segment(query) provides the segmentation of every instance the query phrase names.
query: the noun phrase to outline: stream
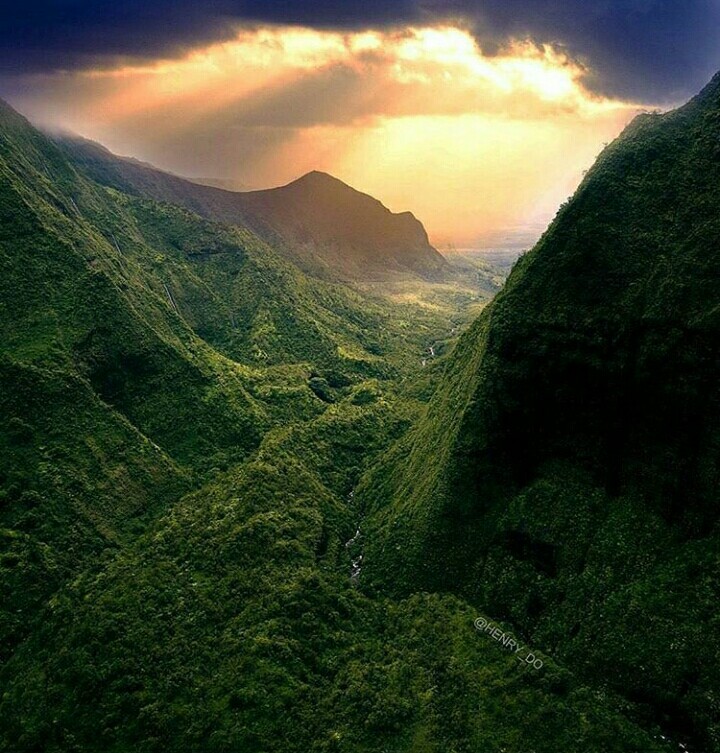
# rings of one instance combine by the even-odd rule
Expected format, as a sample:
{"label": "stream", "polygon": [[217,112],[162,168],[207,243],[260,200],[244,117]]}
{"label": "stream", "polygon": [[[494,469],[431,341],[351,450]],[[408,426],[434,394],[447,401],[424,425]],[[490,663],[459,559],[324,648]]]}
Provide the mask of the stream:
{"label": "stream", "polygon": [[[430,359],[434,359],[437,355],[435,349],[435,345],[438,340],[434,340],[428,347],[424,352],[424,356],[421,360],[421,364],[424,368]],[[457,326],[452,326],[449,332],[449,337],[455,337],[457,332]]]}
{"label": "stream", "polygon": [[[359,521],[356,526],[356,533],[344,544],[350,558],[350,581],[355,587],[359,584],[360,575],[362,570],[363,556],[364,557],[362,545],[362,535],[360,525]],[[348,496],[348,503],[352,506],[354,502],[354,491],[351,491]]]}

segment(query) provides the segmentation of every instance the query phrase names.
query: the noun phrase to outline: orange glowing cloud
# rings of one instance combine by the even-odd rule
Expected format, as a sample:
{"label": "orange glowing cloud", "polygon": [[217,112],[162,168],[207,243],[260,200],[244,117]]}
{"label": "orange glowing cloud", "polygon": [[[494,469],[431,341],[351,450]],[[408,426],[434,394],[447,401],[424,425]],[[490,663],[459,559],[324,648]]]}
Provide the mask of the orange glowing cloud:
{"label": "orange glowing cloud", "polygon": [[394,209],[412,209],[427,225],[432,237],[467,242],[530,219],[544,221],[571,189],[605,140],[613,137],[637,110],[637,105],[594,96],[582,85],[586,70],[556,49],[517,39],[502,55],[485,56],[467,30],[448,26],[344,33],[298,28],[242,29],[234,40],[193,51],[181,59],[33,78],[27,96],[14,98],[15,103],[37,120],[73,130],[106,143],[111,149],[142,158],[185,175],[228,178],[257,187],[285,182],[310,169],[323,169],[379,197]]}

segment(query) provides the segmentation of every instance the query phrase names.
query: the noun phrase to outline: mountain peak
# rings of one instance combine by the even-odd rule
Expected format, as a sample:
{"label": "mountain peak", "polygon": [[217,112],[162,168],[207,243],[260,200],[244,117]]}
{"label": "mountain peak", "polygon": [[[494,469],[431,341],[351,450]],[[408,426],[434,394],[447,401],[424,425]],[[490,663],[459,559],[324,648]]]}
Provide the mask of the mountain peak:
{"label": "mountain peak", "polygon": [[720,72],[717,72],[710,81],[688,104],[699,103],[706,105],[720,105]]}
{"label": "mountain peak", "polygon": [[323,258],[331,267],[342,268],[345,276],[363,276],[373,267],[385,274],[388,269],[405,270],[427,277],[441,276],[448,262],[431,246],[424,227],[411,212],[394,213],[375,197],[356,189],[328,173],[315,170],[282,187],[243,194],[250,225],[260,217],[263,225],[270,227],[293,247],[312,246],[312,253]]}
{"label": "mountain peak", "polygon": [[0,98],[0,117],[5,124],[12,123],[19,125],[28,126],[30,125],[27,119],[13,108],[6,100]]}
{"label": "mountain peak", "polygon": [[338,179],[326,172],[318,170],[311,170],[303,175],[297,180],[325,180],[329,179],[332,180],[337,181]]}
{"label": "mountain peak", "polygon": [[292,181],[286,186],[302,186],[306,188],[309,186],[338,187],[351,188],[347,184],[329,173],[317,170],[313,170]]}

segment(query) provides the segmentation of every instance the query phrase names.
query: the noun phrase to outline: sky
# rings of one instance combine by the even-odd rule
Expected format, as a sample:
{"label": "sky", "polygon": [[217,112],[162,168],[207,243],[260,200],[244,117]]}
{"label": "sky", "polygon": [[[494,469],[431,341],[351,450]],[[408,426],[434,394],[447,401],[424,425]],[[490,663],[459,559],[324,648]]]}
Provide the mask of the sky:
{"label": "sky", "polygon": [[58,0],[16,3],[10,0],[0,21],[0,95],[38,124],[72,131],[101,142],[113,150],[192,178],[222,179],[238,187],[259,188],[286,183],[313,169],[323,170],[378,198],[394,211],[412,210],[424,223],[438,246],[491,246],[532,241],[571,193],[606,142],[611,141],[640,110],[673,107],[699,90],[720,66],[720,0],[264,0],[157,0]]}

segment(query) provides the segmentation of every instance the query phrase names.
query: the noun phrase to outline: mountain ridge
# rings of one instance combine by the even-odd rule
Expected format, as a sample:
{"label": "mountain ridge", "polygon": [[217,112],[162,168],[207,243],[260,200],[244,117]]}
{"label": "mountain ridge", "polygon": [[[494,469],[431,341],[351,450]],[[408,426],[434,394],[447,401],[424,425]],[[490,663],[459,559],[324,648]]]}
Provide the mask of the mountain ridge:
{"label": "mountain ridge", "polygon": [[83,139],[55,136],[56,141],[74,163],[96,181],[111,187],[183,206],[211,220],[248,227],[264,239],[280,248],[306,272],[323,278],[357,280],[380,279],[405,275],[430,280],[443,279],[449,270],[449,265],[439,252],[431,246],[423,225],[409,212],[393,213],[378,200],[321,171],[312,171],[287,184],[273,188],[238,192],[206,185],[163,171],[131,158],[117,157],[102,145]]}

